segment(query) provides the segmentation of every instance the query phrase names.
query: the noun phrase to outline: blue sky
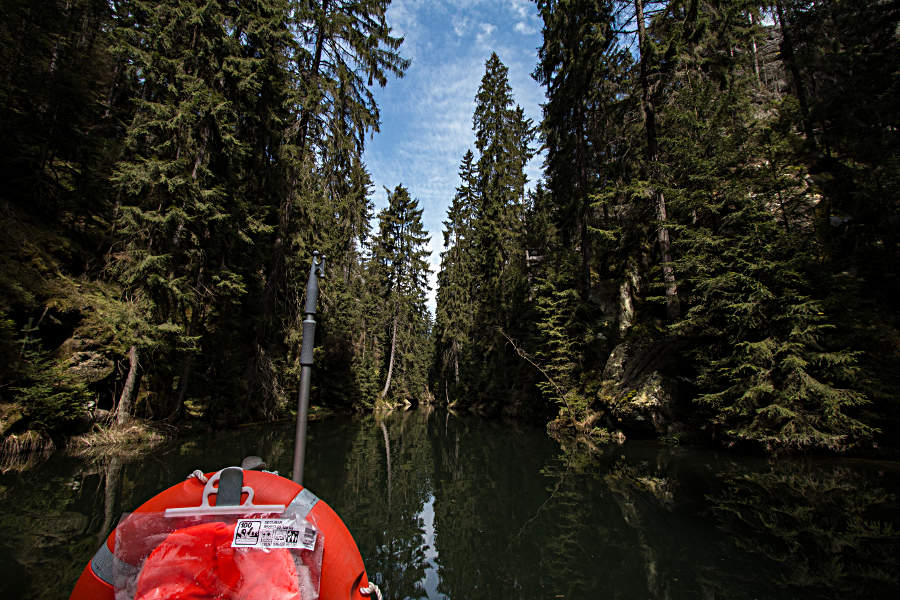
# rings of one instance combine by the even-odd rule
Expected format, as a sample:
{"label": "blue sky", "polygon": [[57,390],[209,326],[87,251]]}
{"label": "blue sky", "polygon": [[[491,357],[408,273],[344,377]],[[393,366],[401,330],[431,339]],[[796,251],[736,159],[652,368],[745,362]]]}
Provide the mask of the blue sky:
{"label": "blue sky", "polygon": [[[529,0],[451,0],[442,2],[419,0],[394,0],[388,11],[388,20],[394,34],[406,38],[400,52],[413,62],[403,79],[389,79],[387,86],[375,91],[381,114],[381,131],[367,141],[365,160],[373,179],[376,211],[387,205],[384,187],[391,189],[402,183],[419,202],[423,210],[423,224],[431,236],[432,268],[436,274],[442,248],[442,222],[459,181],[458,168],[463,155],[469,147],[475,152],[472,125],[474,98],[484,72],[484,63],[494,50],[509,69],[509,79],[515,101],[537,125],[540,118],[540,103],[544,101],[543,89],[529,76],[537,63],[537,49],[541,42],[541,24],[535,4]],[[531,186],[541,174],[539,156],[527,167]],[[434,311],[434,293],[432,289],[429,305]]]}

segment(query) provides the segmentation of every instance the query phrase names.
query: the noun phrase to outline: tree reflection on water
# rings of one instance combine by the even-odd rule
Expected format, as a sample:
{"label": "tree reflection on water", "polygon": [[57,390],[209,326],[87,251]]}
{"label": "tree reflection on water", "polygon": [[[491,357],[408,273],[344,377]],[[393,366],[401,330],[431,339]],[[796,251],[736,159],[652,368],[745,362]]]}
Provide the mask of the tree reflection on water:
{"label": "tree reflection on water", "polygon": [[[638,442],[593,451],[554,443],[542,430],[515,423],[458,417],[443,411],[420,411],[311,422],[306,474],[310,488],[339,512],[357,541],[371,578],[381,585],[386,598],[659,598],[900,598],[898,581],[898,464],[842,460],[765,460]],[[0,476],[4,558],[0,594],[4,598],[66,598],[80,572],[123,511],[128,511],[197,468],[209,471],[236,463],[249,454],[262,455],[272,467],[289,476],[293,428],[285,426],[199,436],[140,455],[90,461],[58,456],[33,471]]]}
{"label": "tree reflection on water", "polygon": [[764,557],[772,566],[772,583],[789,594],[822,598],[855,597],[878,598],[897,597],[897,567],[900,545],[896,524],[883,519],[897,516],[895,498],[879,485],[877,472],[874,478],[852,468],[799,462],[773,461],[766,471],[736,474],[722,474],[723,489],[709,497],[711,508],[722,531],[728,534],[737,546],[751,554]]}

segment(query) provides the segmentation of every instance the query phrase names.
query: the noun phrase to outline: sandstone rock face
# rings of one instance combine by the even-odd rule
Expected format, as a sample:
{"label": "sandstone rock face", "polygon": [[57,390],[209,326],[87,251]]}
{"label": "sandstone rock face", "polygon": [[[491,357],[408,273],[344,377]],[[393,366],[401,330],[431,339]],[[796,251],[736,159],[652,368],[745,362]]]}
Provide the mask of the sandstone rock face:
{"label": "sandstone rock face", "polygon": [[602,376],[604,381],[621,382],[624,380],[626,362],[632,353],[631,346],[626,343],[621,343],[614,348],[606,362]]}
{"label": "sandstone rock face", "polygon": [[69,365],[69,371],[78,378],[87,383],[93,383],[103,380],[115,370],[115,363],[97,349],[100,345],[92,340],[73,337],[65,341],[57,351],[59,357],[67,360]]}
{"label": "sandstone rock face", "polygon": [[676,401],[677,387],[674,381],[662,373],[661,368],[667,358],[667,348],[663,343],[637,348],[623,342],[615,347],[608,359],[604,369],[601,393],[612,415],[623,429],[661,435],[671,433],[675,424],[674,406]]}
{"label": "sandstone rock face", "polygon": [[636,429],[663,435],[669,433],[674,420],[673,407],[675,400],[674,387],[672,382],[657,371],[652,371],[640,379],[636,387],[626,391],[614,402],[611,413],[627,429]]}

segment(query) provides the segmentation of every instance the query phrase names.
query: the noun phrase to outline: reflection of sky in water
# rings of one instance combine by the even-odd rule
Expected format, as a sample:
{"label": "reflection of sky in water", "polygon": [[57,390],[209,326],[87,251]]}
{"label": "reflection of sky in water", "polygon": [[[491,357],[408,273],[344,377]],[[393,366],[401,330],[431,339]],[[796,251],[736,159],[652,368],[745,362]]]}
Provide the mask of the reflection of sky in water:
{"label": "reflection of sky in water", "polygon": [[430,494],[418,516],[424,523],[423,543],[425,547],[426,566],[424,579],[420,582],[425,591],[427,598],[432,599],[444,599],[448,597],[437,590],[440,582],[436,561],[438,554],[435,543],[434,512],[434,495]]}

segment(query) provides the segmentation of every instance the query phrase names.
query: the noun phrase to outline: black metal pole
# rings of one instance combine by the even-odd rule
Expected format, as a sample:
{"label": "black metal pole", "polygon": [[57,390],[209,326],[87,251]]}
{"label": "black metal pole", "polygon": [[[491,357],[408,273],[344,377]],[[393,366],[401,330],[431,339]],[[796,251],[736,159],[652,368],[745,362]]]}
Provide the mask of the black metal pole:
{"label": "black metal pole", "polygon": [[304,320],[302,324],[302,343],[300,359],[301,369],[300,388],[298,398],[298,406],[293,463],[293,481],[302,485],[305,456],[306,434],[309,400],[311,370],[313,363],[313,352],[315,333],[315,317],[318,294],[318,278],[324,278],[325,257],[318,252],[314,252],[306,292],[306,300],[304,312]]}

